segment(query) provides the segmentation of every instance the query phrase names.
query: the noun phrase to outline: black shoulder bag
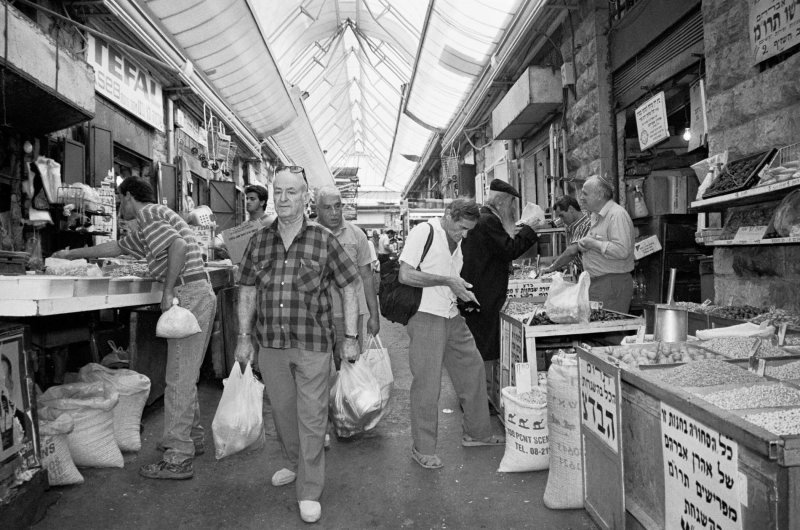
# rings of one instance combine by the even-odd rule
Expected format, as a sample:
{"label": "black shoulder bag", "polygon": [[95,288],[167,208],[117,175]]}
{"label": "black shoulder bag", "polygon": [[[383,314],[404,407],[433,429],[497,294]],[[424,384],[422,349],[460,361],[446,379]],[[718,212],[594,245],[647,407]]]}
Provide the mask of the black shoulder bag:
{"label": "black shoulder bag", "polygon": [[[422,295],[422,288],[410,286],[399,282],[399,274],[400,264],[398,260],[384,262],[381,266],[388,269],[385,274],[382,269],[379,292],[380,314],[390,321],[406,325],[411,317],[418,311]],[[417,270],[420,270],[421,263],[425,258],[432,243],[434,230],[429,222],[430,229]]]}

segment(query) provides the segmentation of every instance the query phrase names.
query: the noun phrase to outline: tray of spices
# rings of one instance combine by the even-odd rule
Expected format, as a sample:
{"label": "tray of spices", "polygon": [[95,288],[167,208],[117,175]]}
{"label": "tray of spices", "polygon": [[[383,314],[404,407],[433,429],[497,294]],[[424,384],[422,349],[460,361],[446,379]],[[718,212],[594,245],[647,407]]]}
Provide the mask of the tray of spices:
{"label": "tray of spices", "polygon": [[747,189],[753,186],[758,181],[758,174],[765,165],[771,161],[777,151],[775,148],[769,150],[753,154],[727,163],[711,186],[704,193],[703,198],[706,199]]}

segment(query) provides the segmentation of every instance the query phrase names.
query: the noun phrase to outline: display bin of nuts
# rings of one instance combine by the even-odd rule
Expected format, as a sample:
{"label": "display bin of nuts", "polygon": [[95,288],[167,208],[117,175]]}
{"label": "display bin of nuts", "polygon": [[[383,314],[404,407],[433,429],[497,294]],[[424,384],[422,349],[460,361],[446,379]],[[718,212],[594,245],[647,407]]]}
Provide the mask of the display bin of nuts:
{"label": "display bin of nuts", "polygon": [[[800,359],[771,357],[758,361],[751,371],[749,359],[699,358],[682,363],[633,365],[612,357],[604,346],[588,349],[579,347],[579,354],[595,356],[600,363],[614,361],[619,368],[620,387],[619,394],[621,447],[617,459],[623,475],[624,504],[629,527],[660,528],[680,528],[681,518],[690,523],[688,527],[703,528],[702,518],[721,523],[716,528],[772,529],[800,528],[800,498],[795,494],[800,488],[800,387],[788,378],[800,375]],[[586,435],[586,426],[582,422],[581,431]],[[611,481],[605,481],[602,487],[610,487]]]}

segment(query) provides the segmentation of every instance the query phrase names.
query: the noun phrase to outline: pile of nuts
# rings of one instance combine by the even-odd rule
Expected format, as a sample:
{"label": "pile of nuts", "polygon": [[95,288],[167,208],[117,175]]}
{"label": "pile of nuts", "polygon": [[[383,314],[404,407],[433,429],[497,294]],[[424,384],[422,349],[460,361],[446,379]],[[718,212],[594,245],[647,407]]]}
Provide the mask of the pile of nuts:
{"label": "pile of nuts", "polygon": [[800,392],[780,385],[758,385],[745,387],[715,392],[702,396],[704,400],[725,410],[748,409],[753,409],[769,407],[800,405]]}
{"label": "pile of nuts", "polygon": [[779,435],[793,435],[800,434],[800,409],[791,409],[789,410],[783,410],[746,415],[744,419],[773,433]]}
{"label": "pile of nuts", "polygon": [[[759,339],[754,337],[720,337],[705,341],[699,344],[703,348],[713,351],[730,358],[740,359],[749,357]],[[789,355],[789,353],[781,348],[772,344],[767,340],[762,340],[755,356],[759,358],[772,357],[777,357]]]}
{"label": "pile of nuts", "polygon": [[517,394],[517,398],[522,401],[529,404],[537,406],[543,406],[547,404],[547,396],[546,392],[538,388],[532,388],[531,391]]}
{"label": "pile of nuts", "polygon": [[704,387],[736,383],[741,384],[761,381],[765,381],[765,379],[740,367],[725,361],[709,359],[690,362],[680,366],[661,370],[649,370],[643,373],[651,374],[665,383],[680,387]]}
{"label": "pile of nuts", "polygon": [[781,380],[791,380],[800,379],[800,361],[793,361],[786,364],[767,366],[765,370],[765,375]]}
{"label": "pile of nuts", "polygon": [[750,322],[756,324],[761,324],[762,322],[766,322],[777,327],[782,323],[786,323],[789,329],[800,330],[800,315],[783,309],[774,309],[750,319]]}

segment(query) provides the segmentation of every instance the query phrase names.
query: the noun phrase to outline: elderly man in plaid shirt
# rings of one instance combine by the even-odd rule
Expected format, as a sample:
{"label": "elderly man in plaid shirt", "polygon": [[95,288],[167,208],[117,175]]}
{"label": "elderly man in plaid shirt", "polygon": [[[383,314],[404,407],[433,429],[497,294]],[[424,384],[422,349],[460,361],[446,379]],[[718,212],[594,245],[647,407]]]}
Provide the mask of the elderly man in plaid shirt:
{"label": "elderly man in plaid shirt", "polygon": [[282,486],[295,482],[301,518],[306,522],[316,522],[321,516],[320,498],[324,484],[324,438],[328,419],[329,380],[334,340],[333,312],[329,288],[332,282],[342,290],[345,321],[345,341],[342,351],[342,360],[355,360],[358,356],[357,299],[355,282],[360,272],[345,250],[329,230],[308,220],[304,214],[308,196],[308,186],[303,168],[293,166],[279,171],[273,185],[278,220],[254,235],[246,251],[242,267],[239,308],[239,334],[235,356],[240,363],[250,361],[254,353],[250,335],[255,320],[259,345],[259,363],[272,406],[275,423],[283,453],[291,465],[276,472],[271,479],[274,486]]}

